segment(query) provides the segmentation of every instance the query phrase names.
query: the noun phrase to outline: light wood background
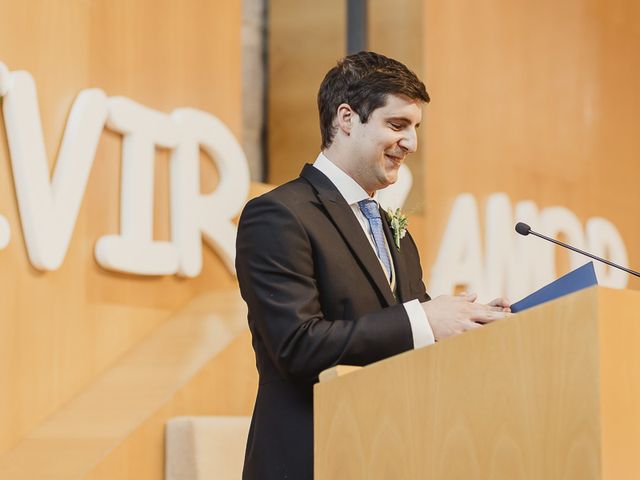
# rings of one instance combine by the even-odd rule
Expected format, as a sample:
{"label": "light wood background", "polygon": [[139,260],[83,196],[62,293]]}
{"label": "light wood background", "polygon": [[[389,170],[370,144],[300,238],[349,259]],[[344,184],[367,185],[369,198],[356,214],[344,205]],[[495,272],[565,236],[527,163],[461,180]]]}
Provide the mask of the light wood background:
{"label": "light wood background", "polygon": [[[96,376],[163,322],[173,311],[201,292],[235,285],[235,280],[223,267],[209,248],[205,248],[204,272],[196,279],[188,280],[172,277],[148,278],[111,273],[99,268],[93,257],[94,244],[100,236],[119,232],[119,179],[121,136],[104,130],[65,262],[56,272],[40,273],[30,266],[21,233],[3,121],[0,114],[0,213],[8,218],[12,232],[11,244],[0,252],[0,451],[5,452],[30,430],[87,385]],[[100,87],[110,96],[124,95],[151,108],[166,112],[188,105],[216,114],[239,138],[242,112],[240,50],[241,2],[94,0],[90,1],[0,0],[0,60],[12,70],[28,70],[36,80],[49,163],[52,168],[72,101],[83,88]],[[168,171],[168,152],[159,150],[156,175],[155,237],[164,240],[169,236]],[[216,172],[210,161],[203,160],[203,192],[215,186]]]}
{"label": "light wood background", "polygon": [[[640,9],[634,0],[597,1],[569,0],[559,4],[550,0],[517,4],[506,0],[491,0],[481,3],[470,0],[424,1],[425,79],[434,101],[426,108],[426,174],[423,178],[426,193],[427,241],[423,262],[432,264],[455,196],[460,192],[472,192],[482,207],[487,195],[493,192],[506,192],[513,202],[533,199],[540,209],[561,204],[573,211],[584,225],[589,216],[603,216],[614,223],[625,241],[631,267],[640,268],[640,190],[636,187],[640,172],[640,137],[637,133],[640,104],[637,87],[640,81],[640,58],[632,53],[640,47]],[[640,283],[632,278],[628,286],[638,290]]]}
{"label": "light wood background", "polygon": [[[201,294],[187,304],[120,358],[103,374],[99,375],[80,393],[22,438],[16,446],[0,457],[0,478],[15,480],[45,479],[50,480],[89,479],[162,479],[165,462],[164,427],[167,421],[176,416],[247,415],[251,412],[257,383],[257,376],[249,332],[246,326],[246,306],[237,289]],[[186,449],[174,446],[174,457]],[[189,456],[181,458],[185,464],[189,463]]]}
{"label": "light wood background", "polygon": [[277,0],[270,3],[269,14],[268,57],[269,68],[267,144],[267,181],[272,184],[280,184],[297,177],[305,163],[313,162],[320,150],[321,143],[316,100],[318,88],[327,71],[343,55],[346,48],[345,32],[346,26],[346,3],[342,0],[313,1]]}

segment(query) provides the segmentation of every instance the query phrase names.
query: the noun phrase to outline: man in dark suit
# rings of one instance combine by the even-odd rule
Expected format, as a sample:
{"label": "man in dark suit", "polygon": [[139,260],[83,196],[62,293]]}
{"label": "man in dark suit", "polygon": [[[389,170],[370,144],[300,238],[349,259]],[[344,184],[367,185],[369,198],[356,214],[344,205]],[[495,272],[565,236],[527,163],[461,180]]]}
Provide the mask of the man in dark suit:
{"label": "man in dark suit", "polygon": [[237,237],[236,266],[241,292],[248,306],[248,317],[260,380],[247,447],[243,478],[310,480],[313,476],[313,424],[312,387],[320,372],[336,364],[363,365],[457,334],[504,316],[509,305],[501,298],[487,305],[476,304],[473,296],[441,296],[431,301],[424,288],[417,247],[408,232],[397,243],[386,214],[377,205],[375,192],[395,182],[403,159],[417,148],[416,128],[420,125],[422,105],[430,100],[422,82],[401,63],[370,51],[344,57],[324,78],[318,96],[323,149],[313,165],[306,165],[298,178],[248,203],[242,214]]}

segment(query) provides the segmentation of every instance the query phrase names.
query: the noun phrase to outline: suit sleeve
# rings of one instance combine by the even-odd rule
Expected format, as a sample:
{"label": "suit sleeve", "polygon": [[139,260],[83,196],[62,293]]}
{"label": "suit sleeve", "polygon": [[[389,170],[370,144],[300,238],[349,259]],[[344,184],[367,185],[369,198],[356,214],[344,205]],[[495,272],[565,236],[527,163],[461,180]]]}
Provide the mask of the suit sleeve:
{"label": "suit sleeve", "polygon": [[240,220],[237,240],[236,267],[242,295],[248,305],[254,335],[259,335],[273,361],[284,376],[292,379],[309,380],[316,378],[321,371],[336,364],[365,365],[412,348],[413,344],[409,320],[403,305],[395,305],[353,320],[326,319],[322,313],[315,276],[312,247],[308,235],[298,218],[282,203],[264,196],[253,200],[246,206]]}
{"label": "suit sleeve", "polygon": [[413,294],[418,301],[422,303],[431,300],[431,299],[426,290],[423,280],[423,274],[419,259],[418,249],[413,238],[408,231],[404,240],[406,245],[410,250],[410,257],[415,260],[407,262],[410,269],[409,273],[411,280],[411,289]]}

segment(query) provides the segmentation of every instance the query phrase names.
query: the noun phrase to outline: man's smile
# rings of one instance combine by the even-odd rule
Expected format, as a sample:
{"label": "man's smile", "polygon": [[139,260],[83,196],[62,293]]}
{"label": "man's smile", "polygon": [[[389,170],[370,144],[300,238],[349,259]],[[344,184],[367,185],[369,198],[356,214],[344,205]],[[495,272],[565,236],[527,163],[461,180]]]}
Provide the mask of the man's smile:
{"label": "man's smile", "polygon": [[404,159],[404,155],[398,156],[393,155],[386,153],[385,152],[385,157],[399,167]]}

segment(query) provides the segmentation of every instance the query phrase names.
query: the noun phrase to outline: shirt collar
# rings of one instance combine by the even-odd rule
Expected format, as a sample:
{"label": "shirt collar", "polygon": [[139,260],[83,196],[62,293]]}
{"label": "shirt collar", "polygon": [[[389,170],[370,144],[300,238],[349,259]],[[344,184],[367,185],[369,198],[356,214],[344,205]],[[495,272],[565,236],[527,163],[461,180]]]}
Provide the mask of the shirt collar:
{"label": "shirt collar", "polygon": [[371,198],[368,194],[355,180],[342,170],[330,160],[321,152],[316,159],[313,166],[325,175],[334,185],[349,205],[353,205],[364,199],[371,199],[377,202],[377,191]]}

